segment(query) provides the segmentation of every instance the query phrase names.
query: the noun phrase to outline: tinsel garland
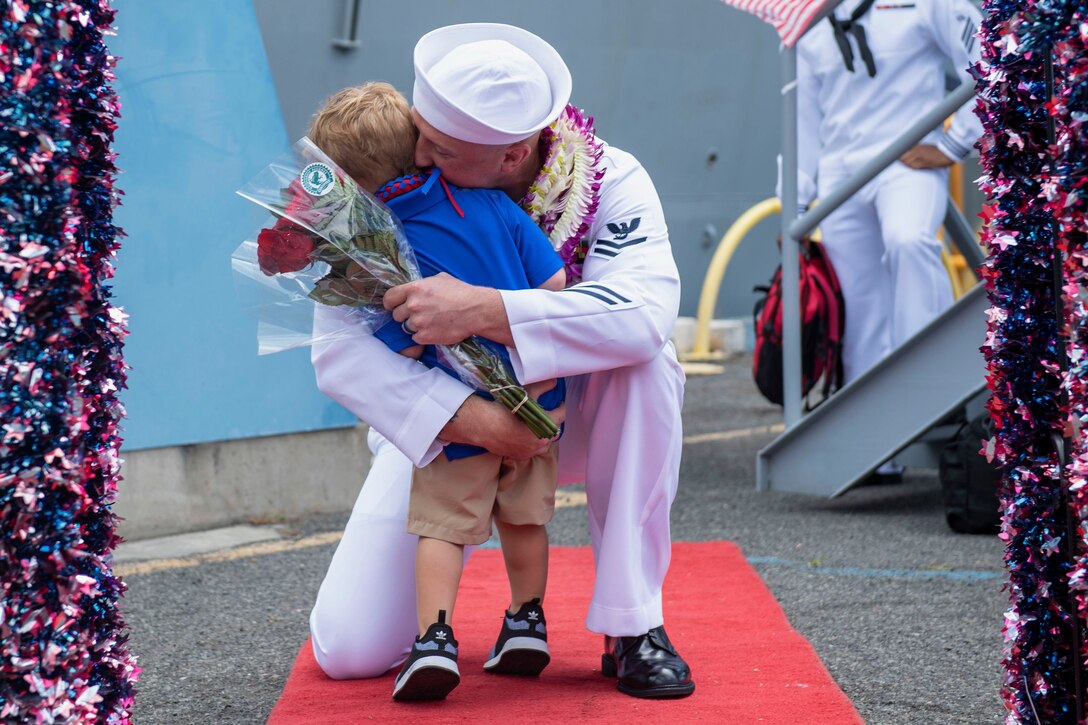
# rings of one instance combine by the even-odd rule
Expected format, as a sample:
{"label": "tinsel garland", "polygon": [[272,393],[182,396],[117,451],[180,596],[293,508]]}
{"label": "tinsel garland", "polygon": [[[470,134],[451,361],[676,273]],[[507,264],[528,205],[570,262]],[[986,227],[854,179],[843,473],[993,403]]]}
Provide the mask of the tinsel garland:
{"label": "tinsel garland", "polygon": [[[1051,150],[1053,173],[1043,188],[1048,208],[1059,231],[1064,259],[1063,296],[1067,314],[1067,349],[1070,363],[1066,378],[1072,451],[1066,470],[1069,498],[1078,523],[1076,549],[1068,582],[1076,599],[1076,611],[1083,624],[1088,616],[1088,542],[1085,538],[1088,519],[1088,444],[1088,296],[1088,201],[1084,197],[1088,183],[1084,168],[1088,161],[1088,138],[1085,124],[1088,119],[1088,13],[1082,3],[1070,0],[1044,1],[1039,1],[1030,17],[1029,47],[1047,54],[1054,68],[1055,92],[1050,106],[1056,129],[1055,147]],[[1086,657],[1082,642],[1081,661]]]}
{"label": "tinsel garland", "polygon": [[1062,403],[1058,329],[1050,263],[1055,240],[1044,192],[1052,183],[1047,131],[1046,55],[1037,38],[1029,38],[1034,0],[986,0],[981,35],[982,60],[976,73],[980,116],[986,131],[980,145],[984,173],[979,182],[990,203],[982,239],[991,252],[981,271],[991,304],[984,354],[988,365],[989,407],[997,433],[987,447],[1004,472],[1001,493],[1002,528],[1011,604],[1005,616],[1004,682],[1001,689],[1009,723],[1075,723],[1071,624],[1068,579],[1071,563],[1064,541],[1066,517],[1054,432],[1061,436],[1066,415]]}
{"label": "tinsel garland", "polygon": [[0,526],[4,529],[0,555],[0,718],[5,722],[66,723],[128,723],[138,670],[128,648],[117,601],[126,587],[111,571],[110,553],[117,541],[112,506],[120,464],[118,424],[124,413],[116,395],[126,382],[122,351],[124,315],[110,303],[109,279],[120,233],[112,224],[115,169],[111,145],[119,106],[111,85],[113,60],[103,41],[115,15],[107,0],[8,0],[0,6],[0,149],[0,286],[2,290],[0,358]]}

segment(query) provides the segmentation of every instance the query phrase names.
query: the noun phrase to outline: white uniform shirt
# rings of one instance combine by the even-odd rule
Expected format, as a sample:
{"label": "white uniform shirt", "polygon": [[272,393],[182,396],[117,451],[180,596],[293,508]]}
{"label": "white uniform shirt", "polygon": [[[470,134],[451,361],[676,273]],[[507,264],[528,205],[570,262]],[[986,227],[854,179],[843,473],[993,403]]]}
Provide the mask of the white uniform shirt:
{"label": "white uniform shirt", "polygon": [[[967,0],[878,0],[857,23],[863,26],[875,61],[876,75],[870,78],[853,34],[846,33],[854,53],[854,73],[847,70],[829,20],[822,20],[804,36],[798,45],[799,201],[804,208],[817,196],[817,178],[849,176],[945,96],[945,69],[948,61],[964,81],[970,80],[966,69],[980,58],[976,33],[981,21],[980,12]],[[947,133],[938,128],[925,137],[922,142],[934,144],[955,162],[966,156],[982,132],[981,123],[974,114],[974,102],[969,102],[957,112]],[[835,10],[836,17],[845,20],[861,0],[850,0]]]}
{"label": "white uniform shirt", "polygon": [[[643,363],[660,354],[673,354],[669,341],[679,309],[680,283],[658,195],[647,173],[633,156],[606,144],[602,160],[607,170],[602,181],[598,211],[587,236],[591,241],[583,272],[583,281],[560,292],[540,290],[502,291],[502,295],[516,347],[510,351],[517,377],[524,384],[555,377],[576,375]],[[450,375],[393,352],[360,326],[358,335],[313,345],[312,358],[319,389],[357,415],[394,444],[417,466],[424,466],[442,451],[436,436],[473,391]],[[325,329],[335,330],[344,326],[342,314],[337,308],[318,306],[315,322],[315,338]]]}

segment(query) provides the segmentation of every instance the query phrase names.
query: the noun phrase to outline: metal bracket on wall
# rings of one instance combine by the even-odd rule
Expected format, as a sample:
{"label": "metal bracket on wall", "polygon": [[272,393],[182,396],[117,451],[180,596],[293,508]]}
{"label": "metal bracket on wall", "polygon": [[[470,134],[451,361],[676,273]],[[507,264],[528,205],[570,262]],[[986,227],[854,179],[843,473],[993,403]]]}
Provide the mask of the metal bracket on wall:
{"label": "metal bracket on wall", "polygon": [[358,38],[358,25],[361,12],[361,0],[345,0],[345,10],[343,26],[343,37],[334,39],[331,45],[340,50],[349,51],[361,48],[361,42]]}

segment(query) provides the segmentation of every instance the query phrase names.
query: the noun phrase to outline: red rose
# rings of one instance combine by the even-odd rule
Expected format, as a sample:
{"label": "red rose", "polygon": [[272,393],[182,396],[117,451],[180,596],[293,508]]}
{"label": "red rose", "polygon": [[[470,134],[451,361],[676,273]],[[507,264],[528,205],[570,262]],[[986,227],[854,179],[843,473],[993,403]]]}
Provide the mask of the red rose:
{"label": "red rose", "polygon": [[262,272],[269,276],[280,273],[287,273],[301,270],[310,264],[315,245],[312,235],[304,229],[282,219],[271,229],[262,229],[258,237],[258,261]]}

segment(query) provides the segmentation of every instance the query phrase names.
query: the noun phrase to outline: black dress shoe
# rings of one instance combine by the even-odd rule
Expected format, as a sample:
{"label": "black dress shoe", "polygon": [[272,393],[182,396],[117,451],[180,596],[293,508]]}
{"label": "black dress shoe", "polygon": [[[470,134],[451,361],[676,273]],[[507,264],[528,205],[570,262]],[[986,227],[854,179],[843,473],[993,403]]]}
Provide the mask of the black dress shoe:
{"label": "black dress shoe", "polygon": [[619,678],[618,689],[628,695],[644,698],[671,698],[688,696],[694,691],[695,685],[691,678],[690,668],[678,654],[668,638],[663,627],[657,627],[642,635],[626,637],[611,637],[606,635],[604,639],[605,652],[602,656],[602,675]]}

